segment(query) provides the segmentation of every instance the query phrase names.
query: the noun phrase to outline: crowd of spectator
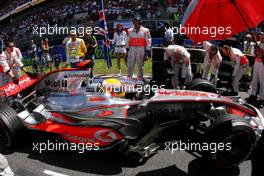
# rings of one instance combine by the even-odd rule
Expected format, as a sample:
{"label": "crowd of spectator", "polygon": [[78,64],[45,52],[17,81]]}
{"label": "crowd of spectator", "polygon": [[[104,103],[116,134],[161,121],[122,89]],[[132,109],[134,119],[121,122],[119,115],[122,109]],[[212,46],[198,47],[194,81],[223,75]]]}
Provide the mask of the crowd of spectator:
{"label": "crowd of spectator", "polygon": [[180,7],[188,6],[191,1],[192,0],[166,0],[166,2],[168,6],[177,7],[182,8]]}
{"label": "crowd of spectator", "polygon": [[4,15],[13,10],[14,10],[21,5],[25,4],[26,3],[32,1],[30,0],[20,0],[12,1],[14,0],[10,1],[12,0],[7,0],[6,5],[2,6],[0,6],[0,17]]}
{"label": "crowd of spectator", "polygon": [[[126,19],[130,19],[134,17],[135,15],[147,19],[154,19],[159,18],[161,17],[161,13],[158,9],[159,0],[149,0],[145,1],[137,0],[107,0],[104,5],[106,20]],[[93,22],[98,20],[98,15],[99,5],[98,1],[92,1],[87,0],[83,1],[76,1],[68,7],[69,7],[68,11],[69,15],[73,15],[79,13],[84,13],[82,12],[88,13],[87,16],[88,21],[89,21]]]}
{"label": "crowd of spectator", "polygon": [[166,3],[168,8],[167,12],[168,11],[169,18],[173,19],[174,21],[179,22],[181,21],[184,13],[187,7],[191,1],[192,0],[166,0]]}
{"label": "crowd of spectator", "polygon": [[[11,19],[8,25],[1,26],[1,30],[5,36],[11,36],[16,39],[21,38],[33,32],[33,27],[38,26],[47,26],[48,24],[51,26],[57,25],[59,26],[74,25],[73,21],[76,22],[75,15],[83,13],[85,18],[84,21],[88,23],[93,23],[99,21],[99,1],[93,0],[76,0],[61,6],[45,9],[45,6],[37,13],[27,16],[16,17]],[[140,16],[144,19],[156,19],[161,17],[161,13],[158,8],[159,0],[148,0],[144,1],[138,0],[106,0],[104,6],[106,16],[106,20],[110,20],[131,19],[135,16]],[[13,8],[24,3],[28,2],[30,0],[21,0],[12,5]],[[9,11],[11,7],[10,8],[5,6],[2,11]]]}
{"label": "crowd of spectator", "polygon": [[[133,18],[134,15],[139,16],[146,19],[156,19],[161,17],[161,13],[158,7],[159,2],[156,0],[150,0],[146,1],[134,0],[133,1],[129,0],[109,0],[109,1],[107,5],[106,18],[113,20],[118,18],[119,19]],[[133,7],[135,8],[130,8]]]}

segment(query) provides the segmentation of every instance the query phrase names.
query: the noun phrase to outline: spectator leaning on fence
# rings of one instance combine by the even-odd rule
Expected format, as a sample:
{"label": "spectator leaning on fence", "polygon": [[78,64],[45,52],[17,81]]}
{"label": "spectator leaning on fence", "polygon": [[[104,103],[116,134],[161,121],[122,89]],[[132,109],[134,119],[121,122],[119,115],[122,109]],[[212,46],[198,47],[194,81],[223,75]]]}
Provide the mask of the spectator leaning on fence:
{"label": "spectator leaning on fence", "polygon": [[124,59],[127,66],[127,62],[125,58],[126,56],[127,50],[126,52],[127,39],[127,35],[125,31],[123,29],[123,25],[121,24],[117,24],[117,31],[114,33],[114,37],[112,42],[113,44],[115,49],[115,53],[117,61],[118,72],[118,76],[121,76],[122,72],[121,71],[121,59]]}
{"label": "spectator leaning on fence", "polygon": [[67,43],[66,46],[67,59],[66,68],[69,64],[71,67],[72,68],[77,68],[77,64],[81,61],[83,61],[85,54],[87,51],[87,49],[85,43],[83,39],[77,38],[77,32],[73,30],[70,32],[71,38]]}

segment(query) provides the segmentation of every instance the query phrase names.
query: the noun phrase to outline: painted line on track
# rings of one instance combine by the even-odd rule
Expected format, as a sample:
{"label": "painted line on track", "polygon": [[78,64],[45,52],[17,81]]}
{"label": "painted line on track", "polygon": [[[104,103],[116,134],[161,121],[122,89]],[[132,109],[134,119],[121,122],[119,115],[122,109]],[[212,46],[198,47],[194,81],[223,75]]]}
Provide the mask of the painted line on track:
{"label": "painted line on track", "polygon": [[69,176],[64,174],[59,173],[49,170],[44,170],[43,173],[47,175],[54,176]]}

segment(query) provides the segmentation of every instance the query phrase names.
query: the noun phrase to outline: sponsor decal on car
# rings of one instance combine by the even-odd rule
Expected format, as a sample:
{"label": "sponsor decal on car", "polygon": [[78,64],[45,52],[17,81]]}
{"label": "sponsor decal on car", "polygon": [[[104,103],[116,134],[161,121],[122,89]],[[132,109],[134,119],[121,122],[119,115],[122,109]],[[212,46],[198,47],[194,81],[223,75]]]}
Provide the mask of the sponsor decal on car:
{"label": "sponsor decal on car", "polygon": [[100,130],[95,133],[95,138],[100,141],[102,142],[109,143],[110,143],[118,139],[118,138],[112,131],[108,130]]}
{"label": "sponsor decal on car", "polygon": [[165,117],[169,115],[173,115],[177,114],[178,110],[177,108],[170,108],[172,109],[168,108],[163,108],[165,109],[161,108],[153,108],[153,109],[146,111],[146,115],[150,117]]}
{"label": "sponsor decal on car", "polygon": [[83,72],[79,73],[75,72],[77,73],[69,73],[64,76],[64,78],[89,78],[90,77],[90,73],[88,72]]}
{"label": "sponsor decal on car", "polygon": [[9,83],[7,88],[3,90],[7,93],[8,93],[14,90],[20,86],[22,86],[31,81],[31,80],[28,76],[27,78],[20,80],[19,85],[17,85],[13,83]]}
{"label": "sponsor decal on car", "polygon": [[45,80],[45,86],[54,87],[67,87],[67,80]]}
{"label": "sponsor decal on car", "polygon": [[26,75],[25,75],[20,78],[19,79],[19,83],[18,85],[13,83],[14,82],[11,82],[4,86],[0,87],[0,90],[4,91],[7,97],[14,95],[18,93],[27,87],[31,85],[37,81],[36,79],[32,79]]}
{"label": "sponsor decal on car", "polygon": [[203,92],[187,91],[169,91],[167,90],[163,91],[159,90],[158,93],[160,95],[171,95],[176,96],[191,97],[212,97],[211,94]]}
{"label": "sponsor decal on car", "polygon": [[70,141],[78,141],[84,143],[94,143],[97,141],[93,138],[88,138],[77,136],[72,135],[68,134],[62,134],[64,135],[60,135],[65,139],[68,139]]}

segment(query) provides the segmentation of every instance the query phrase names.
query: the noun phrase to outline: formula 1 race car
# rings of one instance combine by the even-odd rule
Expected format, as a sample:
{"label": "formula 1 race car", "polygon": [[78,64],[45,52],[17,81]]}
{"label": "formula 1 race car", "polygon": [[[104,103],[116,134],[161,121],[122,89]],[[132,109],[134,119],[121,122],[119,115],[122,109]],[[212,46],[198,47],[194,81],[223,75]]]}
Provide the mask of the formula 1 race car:
{"label": "formula 1 race car", "polygon": [[[149,94],[138,99],[131,97],[127,98],[125,94],[137,96],[139,92],[143,93],[146,89],[138,89],[138,82],[133,80],[109,78],[105,79],[90,78],[90,69],[66,69],[53,71],[39,78],[33,79],[25,75],[21,77],[19,85],[10,83],[0,88],[1,105],[0,110],[0,137],[2,144],[8,147],[16,146],[22,139],[23,131],[35,130],[54,134],[67,143],[83,144],[90,143],[101,150],[116,149],[129,157],[142,161],[162,148],[172,149],[173,145],[168,147],[167,142],[177,140],[179,136],[187,142],[195,142],[201,146],[207,145],[204,150],[199,147],[192,152],[197,152],[217,165],[223,167],[228,167],[236,165],[247,159],[259,140],[264,126],[264,118],[258,109],[250,105],[218,94],[191,90],[168,90],[159,88]],[[217,149],[213,152],[209,151],[212,144],[219,144]]]}

